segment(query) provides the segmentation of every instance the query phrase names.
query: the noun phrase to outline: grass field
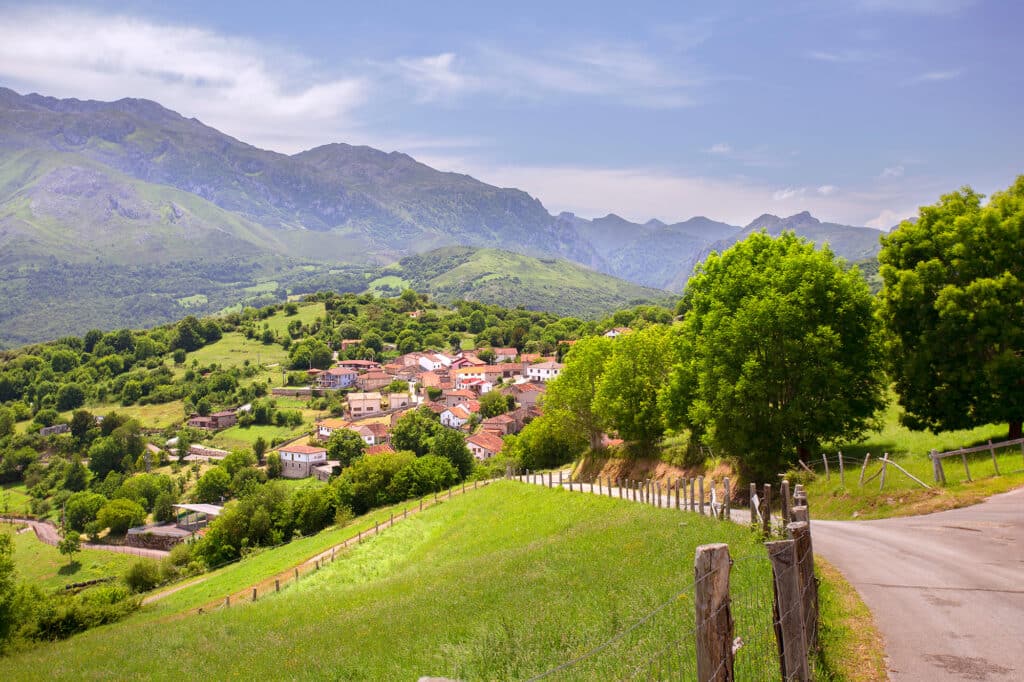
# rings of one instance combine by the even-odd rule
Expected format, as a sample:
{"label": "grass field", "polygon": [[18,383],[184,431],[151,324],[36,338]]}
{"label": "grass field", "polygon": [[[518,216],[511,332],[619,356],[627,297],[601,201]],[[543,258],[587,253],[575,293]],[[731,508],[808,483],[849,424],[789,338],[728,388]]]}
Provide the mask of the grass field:
{"label": "grass field", "polygon": [[34,532],[30,530],[19,534],[14,532],[14,526],[7,524],[0,524],[0,532],[12,534],[14,538],[14,556],[16,569],[20,578],[48,590],[58,589],[68,584],[100,578],[120,576],[137,557],[125,554],[96,550],[84,550],[74,555],[74,561],[69,563],[68,558],[60,554],[56,548],[39,541]]}
{"label": "grass field", "polygon": [[[692,582],[694,547],[705,542],[728,541],[736,562],[732,570],[734,585],[768,584],[767,562],[744,560],[764,552],[755,537],[739,526],[616,500],[503,482],[458,498],[403,521],[277,595],[200,616],[174,617],[180,612],[286,567],[285,552],[293,560],[314,554],[332,535],[347,537],[355,527],[329,531],[253,557],[166,598],[123,622],[0,660],[0,678],[86,679],[117,677],[207,678],[412,679],[429,674],[465,679],[517,679],[539,673],[602,642],[660,605],[668,604],[657,616],[570,672],[571,679],[619,679],[692,627],[693,603],[685,587]],[[737,616],[737,632],[750,638],[741,616]]]}
{"label": "grass field", "polygon": [[235,426],[216,433],[209,444],[213,447],[228,450],[250,448],[257,438],[262,436],[268,445],[276,441],[282,442],[291,440],[309,432],[311,427],[307,424],[296,427],[265,425],[252,425],[248,427]]}
{"label": "grass field", "polygon": [[[968,459],[973,482],[968,482],[960,458],[945,459],[946,488],[935,485],[929,452],[933,449],[941,452],[984,443],[989,439],[997,442],[1006,438],[1007,425],[990,425],[967,430],[936,433],[911,431],[898,423],[899,409],[894,400],[884,414],[883,428],[861,442],[840,446],[847,469],[845,487],[840,481],[836,451],[829,452],[830,474],[827,478],[821,460],[811,462],[817,474],[816,479],[807,485],[815,517],[836,519],[863,518],[879,518],[926,513],[975,503],[993,494],[1024,485],[1024,454],[1019,446],[996,453],[1001,476],[995,476],[995,467],[988,452],[970,455]],[[871,479],[881,468],[880,458],[885,454],[915,476],[934,488],[927,490],[893,467],[888,467],[884,488],[880,487],[881,479],[878,475],[862,487],[858,482],[863,461],[868,452],[872,455],[865,472],[865,479]]]}
{"label": "grass field", "polygon": [[9,515],[21,515],[29,513],[29,503],[31,498],[27,493],[26,486],[22,483],[17,484],[6,484],[0,487],[0,514]]}
{"label": "grass field", "polygon": [[[318,317],[323,318],[326,314],[326,310],[323,302],[299,303],[298,311],[295,315],[289,316],[285,315],[283,311],[279,312],[265,320],[271,330],[280,334],[285,334],[290,323],[295,320],[299,320],[304,324],[309,324]],[[262,322],[258,326],[262,329]]]}

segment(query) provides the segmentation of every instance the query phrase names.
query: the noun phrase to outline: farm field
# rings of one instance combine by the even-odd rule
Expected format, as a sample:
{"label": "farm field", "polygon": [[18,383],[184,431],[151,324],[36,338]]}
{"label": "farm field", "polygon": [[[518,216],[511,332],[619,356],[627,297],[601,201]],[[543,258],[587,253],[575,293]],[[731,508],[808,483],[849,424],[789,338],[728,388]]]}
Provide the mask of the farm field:
{"label": "farm field", "polygon": [[[572,678],[603,679],[617,665],[651,656],[692,620],[692,601],[683,589],[692,581],[693,551],[698,544],[726,540],[737,560],[732,572],[737,586],[768,580],[766,561],[740,560],[763,552],[758,539],[739,526],[616,500],[501,482],[413,516],[279,594],[199,616],[161,618],[220,596],[245,582],[236,571],[247,570],[250,579],[260,580],[254,559],[271,563],[283,549],[297,559],[311,537],[254,557],[171,596],[127,621],[0,661],[0,674],[6,679],[31,679],[44,669],[52,679],[100,679],[115,673],[120,677],[151,676],[155,670],[165,679],[188,677],[199,669],[212,678],[263,676],[344,679],[413,679],[426,673],[466,679],[510,679],[536,674],[596,645],[677,594],[656,620],[573,672]],[[354,532],[354,526],[338,531],[338,540]],[[314,536],[320,547],[329,535]]]}

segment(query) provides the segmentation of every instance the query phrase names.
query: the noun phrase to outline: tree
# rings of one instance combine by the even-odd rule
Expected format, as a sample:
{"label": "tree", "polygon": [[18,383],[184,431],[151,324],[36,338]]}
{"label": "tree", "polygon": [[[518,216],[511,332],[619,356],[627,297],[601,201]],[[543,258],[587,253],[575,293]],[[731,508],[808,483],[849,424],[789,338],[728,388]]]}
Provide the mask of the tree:
{"label": "tree", "polygon": [[396,450],[413,452],[417,456],[422,456],[426,454],[429,448],[429,439],[444,428],[433,413],[427,407],[421,407],[416,410],[408,412],[399,418],[392,430],[391,437],[392,445]]}
{"label": "tree", "polygon": [[57,393],[56,400],[56,408],[61,411],[73,410],[79,408],[85,401],[85,393],[83,389],[79,384],[72,383],[61,386]]}
{"label": "tree", "polygon": [[205,342],[202,325],[196,317],[190,315],[181,320],[177,326],[175,336],[171,346],[176,349],[181,349],[187,352],[195,351],[203,346]]}
{"label": "tree", "polygon": [[121,466],[125,453],[120,443],[112,436],[98,437],[92,444],[88,450],[89,462],[89,467],[99,479],[105,478],[109,471],[122,471]]}
{"label": "tree", "polygon": [[497,356],[494,350],[490,348],[485,348],[480,350],[477,355],[479,359],[489,364],[493,364]]}
{"label": "tree", "polygon": [[280,455],[277,451],[271,451],[266,458],[266,463],[267,475],[269,479],[274,479],[279,478],[282,474],[282,465]]}
{"label": "tree", "polygon": [[650,452],[664,431],[664,423],[658,397],[668,377],[669,339],[665,327],[651,326],[614,339],[612,354],[607,359],[597,387],[592,411],[606,430],[617,432],[621,438],[645,452]]}
{"label": "tree", "polygon": [[453,429],[442,427],[428,440],[428,454],[446,459],[457,469],[460,479],[464,479],[472,472],[474,460],[469,450],[464,437],[462,433]]}
{"label": "tree", "polygon": [[197,503],[219,503],[229,490],[231,481],[229,474],[221,466],[214,466],[202,475],[197,483],[192,495]]}
{"label": "tree", "polygon": [[155,521],[159,523],[169,522],[174,520],[175,514],[173,506],[176,500],[173,494],[169,492],[161,492],[156,498],[153,505],[153,516]]}
{"label": "tree", "polygon": [[530,422],[518,435],[506,436],[503,454],[515,459],[521,467],[535,470],[554,467],[573,461],[586,450],[588,442],[584,433],[578,429],[566,427],[571,423],[571,417],[561,412],[546,410],[542,416]]}
{"label": "tree", "polygon": [[87,437],[89,430],[95,427],[95,418],[92,413],[86,410],[76,410],[72,415],[70,423],[71,434],[80,442],[84,442]]}
{"label": "tree", "polygon": [[73,530],[81,532],[85,530],[87,525],[97,519],[99,512],[108,501],[106,497],[99,493],[83,491],[69,495],[64,508],[64,520],[67,527]]}
{"label": "tree", "polygon": [[84,491],[89,481],[90,472],[84,465],[79,455],[75,455],[70,463],[69,462],[65,470],[62,488],[72,492]]}
{"label": "tree", "polygon": [[774,239],[762,232],[753,234],[720,255],[712,254],[689,282],[679,308],[686,313],[676,351],[686,353],[675,358],[672,380],[663,397],[669,426],[690,428],[709,436],[723,451],[737,457],[741,470],[750,480],[773,478],[782,468],[791,464],[796,456],[806,459],[823,443],[841,438],[854,441],[873,424],[873,416],[884,405],[880,350],[870,291],[857,269],[844,270],[827,248],[820,249],[788,232]]}
{"label": "tree", "polygon": [[493,390],[480,396],[480,415],[484,418],[489,418],[504,414],[514,408],[514,397],[506,395],[497,390]]}
{"label": "tree", "polygon": [[333,355],[331,349],[322,341],[313,337],[308,337],[291,346],[290,352],[291,368],[296,369],[307,369],[314,368],[325,369],[330,367],[333,361]]}
{"label": "tree", "polygon": [[431,455],[427,455],[416,459],[398,471],[391,480],[388,490],[388,494],[392,499],[399,500],[422,496],[432,492],[438,492],[455,484],[459,479],[459,472],[447,458]]}
{"label": "tree", "polygon": [[126,499],[116,499],[108,502],[101,508],[96,518],[102,528],[109,528],[112,535],[124,535],[129,528],[142,524],[146,516],[145,510],[136,502]]}
{"label": "tree", "polygon": [[328,459],[340,462],[340,467],[344,468],[363,455],[367,444],[360,435],[350,429],[334,429],[326,445]]}
{"label": "tree", "polygon": [[933,430],[962,429],[994,422],[1009,423],[1009,438],[1021,438],[1024,403],[1024,254],[1024,174],[1006,191],[995,193],[986,207],[981,205],[982,196],[967,187],[942,197],[936,205],[922,207],[917,222],[906,221],[883,239],[879,258],[883,287],[880,294],[880,316],[887,330],[887,359],[903,411],[902,420],[909,428]]}
{"label": "tree", "polygon": [[60,554],[69,556],[69,566],[73,561],[73,555],[80,551],[80,534],[74,530],[67,530],[64,534],[62,538],[58,543],[58,550]]}
{"label": "tree", "polygon": [[591,336],[579,340],[565,358],[566,366],[555,380],[549,382],[544,401],[545,409],[559,412],[565,420],[563,427],[581,432],[588,440],[592,451],[600,448],[604,425],[596,409],[595,400],[599,383],[606,363],[613,350],[613,339],[602,336]]}
{"label": "tree", "polygon": [[267,450],[268,446],[267,442],[262,436],[258,436],[253,443],[252,448],[253,452],[256,457],[259,464],[262,464],[264,460],[264,456]]}

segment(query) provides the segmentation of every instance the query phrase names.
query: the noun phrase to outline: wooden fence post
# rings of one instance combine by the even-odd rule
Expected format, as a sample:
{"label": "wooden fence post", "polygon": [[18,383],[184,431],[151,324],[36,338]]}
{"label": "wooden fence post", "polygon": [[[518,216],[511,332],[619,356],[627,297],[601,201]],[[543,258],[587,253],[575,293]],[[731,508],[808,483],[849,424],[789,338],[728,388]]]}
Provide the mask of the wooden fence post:
{"label": "wooden fence post", "polygon": [[789,481],[785,479],[781,481],[780,498],[781,496],[780,503],[783,523],[783,527],[788,526],[790,519],[790,504]]}
{"label": "wooden fence post", "polygon": [[257,588],[253,587],[252,592],[251,601],[255,602],[257,599]]}
{"label": "wooden fence post", "polygon": [[973,482],[969,471],[968,461],[965,453],[961,453],[962,462],[965,470],[965,474],[968,482]]}
{"label": "wooden fence post", "polygon": [[840,477],[841,487],[845,488],[845,470],[843,458],[841,450],[838,453],[838,460],[840,473]]}
{"label": "wooden fence post", "polygon": [[763,532],[765,538],[769,538],[771,535],[771,496],[772,488],[770,484],[764,484],[763,489],[764,496],[763,505],[764,512],[762,516]]}
{"label": "wooden fence post", "polygon": [[830,471],[827,459],[827,456],[823,453],[822,457],[824,465],[826,476],[826,481],[830,483]]}
{"label": "wooden fence post", "polygon": [[711,544],[697,547],[695,554],[695,579],[694,594],[696,617],[696,650],[698,679],[704,682],[730,682],[734,679],[733,662],[733,621],[730,608],[729,585],[730,558],[727,544]]}
{"label": "wooden fence post", "polygon": [[750,523],[752,528],[756,528],[758,524],[759,509],[758,504],[757,488],[756,483],[749,483],[749,501]]}
{"label": "wooden fence post", "polygon": [[859,484],[862,488],[864,484],[864,477],[867,465],[871,456],[869,451],[865,456],[860,475]]}
{"label": "wooden fence post", "polygon": [[817,625],[818,605],[817,584],[814,576],[813,553],[809,526],[806,522],[798,521],[790,524],[788,531],[795,543],[798,571],[800,578],[800,592],[802,599],[802,609],[805,635],[808,651],[814,651],[817,646]]}
{"label": "wooden fence post", "polygon": [[886,452],[883,457],[882,464],[882,469],[880,482],[879,493],[883,490],[885,484],[887,471],[888,457],[888,453]]}
{"label": "wooden fence post", "polygon": [[294,570],[294,580],[297,581],[298,581],[299,577],[299,569],[296,567]]}
{"label": "wooden fence post", "polygon": [[696,479],[691,477],[689,483],[690,512],[696,512],[696,507],[695,493]]}
{"label": "wooden fence post", "polygon": [[994,448],[992,444],[992,440],[988,438],[988,445],[991,456],[993,463],[994,469],[997,476],[1001,475],[1000,473]]}
{"label": "wooden fence post", "polygon": [[559,472],[559,480],[558,482],[560,489],[563,485],[563,472],[561,469]]}
{"label": "wooden fence post", "polygon": [[548,485],[549,489],[553,487],[553,473],[549,471],[548,474]]}
{"label": "wooden fence post", "polygon": [[704,479],[703,475],[698,476],[699,502],[700,515],[705,515],[704,485]]}
{"label": "wooden fence post", "polygon": [[680,495],[680,491],[682,479],[680,478],[676,478],[675,483],[675,507],[677,511],[681,509]]}
{"label": "wooden fence post", "polygon": [[724,477],[724,492],[723,511],[724,513],[723,518],[726,520],[731,520],[731,490],[729,477]]}
{"label": "wooden fence post", "polygon": [[774,627],[779,650],[780,669],[783,681],[795,680],[799,682],[806,682],[810,680],[800,587],[800,583],[795,540],[782,540],[765,543],[772,566],[774,601],[773,599]]}
{"label": "wooden fence post", "polygon": [[226,596],[224,606],[226,607],[230,607],[230,596]]}
{"label": "wooden fence post", "polygon": [[279,592],[280,590],[280,581],[279,579],[275,579],[275,592]]}

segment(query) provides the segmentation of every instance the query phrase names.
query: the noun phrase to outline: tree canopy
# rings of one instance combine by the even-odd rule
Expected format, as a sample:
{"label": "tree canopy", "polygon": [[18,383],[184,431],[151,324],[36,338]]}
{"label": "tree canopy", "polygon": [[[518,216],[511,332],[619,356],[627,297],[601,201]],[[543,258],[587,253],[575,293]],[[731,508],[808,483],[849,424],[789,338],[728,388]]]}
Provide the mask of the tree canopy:
{"label": "tree canopy", "polygon": [[685,314],[672,379],[662,398],[670,425],[694,429],[737,458],[742,469],[752,476],[773,476],[797,455],[806,458],[823,443],[839,438],[855,439],[871,425],[873,416],[884,405],[880,350],[870,291],[856,269],[844,270],[827,248],[820,249],[788,232],[776,238],[757,232],[721,254],[712,254],[689,282],[680,307]]}
{"label": "tree canopy", "polygon": [[880,313],[887,330],[887,354],[907,427],[937,431],[964,428],[995,422],[1010,423],[1010,438],[1020,437],[1024,406],[1024,201],[1024,175],[1005,191],[994,194],[988,204],[982,207],[982,196],[967,187],[942,197],[935,205],[923,207],[916,222],[906,221],[884,239],[879,259],[883,286],[880,296]]}

